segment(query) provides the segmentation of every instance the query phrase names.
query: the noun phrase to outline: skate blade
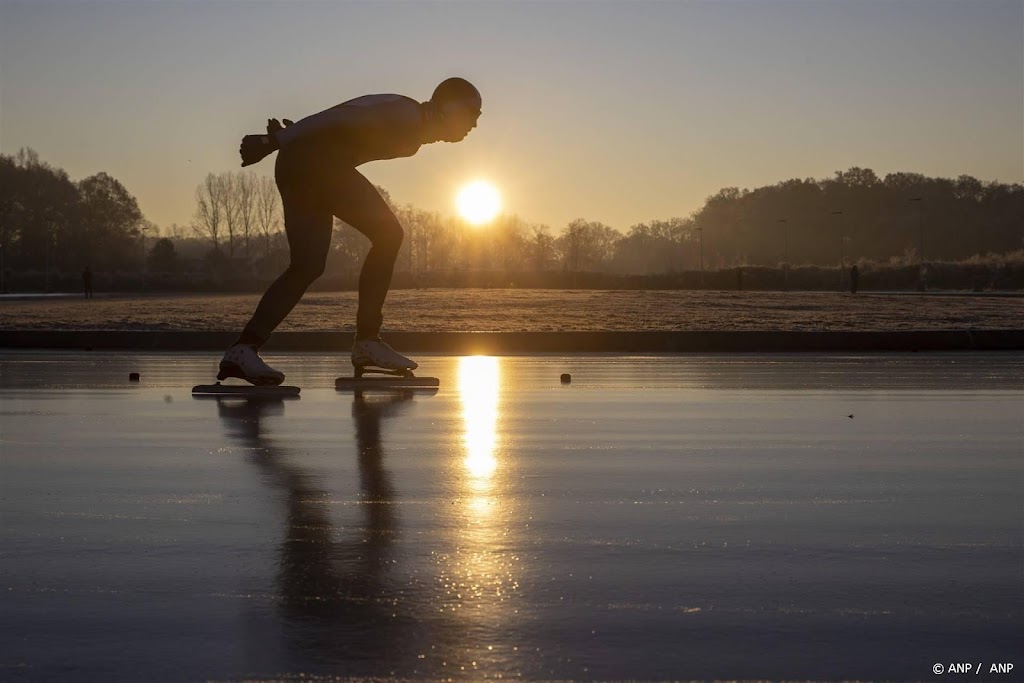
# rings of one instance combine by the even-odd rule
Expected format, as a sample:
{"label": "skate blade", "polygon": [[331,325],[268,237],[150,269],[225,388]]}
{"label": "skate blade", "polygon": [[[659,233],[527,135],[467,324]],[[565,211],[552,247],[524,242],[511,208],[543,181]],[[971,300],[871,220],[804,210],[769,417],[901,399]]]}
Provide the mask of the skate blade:
{"label": "skate blade", "polygon": [[239,379],[250,383],[256,386],[275,386],[280,385],[283,381],[283,377],[262,377],[248,378],[242,371],[240,367],[233,363],[226,363],[222,362],[219,368],[219,372],[216,376],[218,382],[228,379]]}
{"label": "skate blade", "polygon": [[395,389],[437,390],[439,386],[439,379],[431,377],[410,377],[388,376],[379,376],[375,377],[340,377],[335,380],[335,390],[344,391],[350,390]]}
{"label": "skate blade", "polygon": [[414,377],[414,371],[418,366],[410,368],[391,368],[374,365],[371,363],[359,363],[353,362],[353,368],[354,376],[358,377],[362,374],[372,374],[385,375],[399,377]]}
{"label": "skate blade", "polygon": [[193,387],[192,395],[198,397],[234,396],[244,398],[258,398],[262,397],[271,398],[285,398],[298,397],[301,389],[297,386],[279,385],[270,386],[222,384],[219,382],[212,385],[198,385]]}

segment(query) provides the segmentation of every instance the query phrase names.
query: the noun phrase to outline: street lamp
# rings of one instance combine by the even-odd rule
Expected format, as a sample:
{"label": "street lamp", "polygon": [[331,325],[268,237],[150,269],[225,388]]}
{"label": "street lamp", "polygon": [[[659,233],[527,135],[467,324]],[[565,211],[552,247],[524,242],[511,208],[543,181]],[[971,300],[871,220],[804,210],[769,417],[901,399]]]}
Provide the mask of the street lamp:
{"label": "street lamp", "polygon": [[911,202],[916,202],[918,211],[919,237],[919,252],[920,250],[919,261],[920,265],[923,265],[924,261],[924,240],[922,214],[922,197],[915,197],[907,199]]}
{"label": "street lamp", "polygon": [[839,232],[840,254],[840,261],[839,284],[840,289],[842,289],[843,285],[845,265],[844,256],[844,247],[843,243],[844,239],[844,218],[843,220],[844,212],[842,211],[832,211],[832,215],[839,215]]}

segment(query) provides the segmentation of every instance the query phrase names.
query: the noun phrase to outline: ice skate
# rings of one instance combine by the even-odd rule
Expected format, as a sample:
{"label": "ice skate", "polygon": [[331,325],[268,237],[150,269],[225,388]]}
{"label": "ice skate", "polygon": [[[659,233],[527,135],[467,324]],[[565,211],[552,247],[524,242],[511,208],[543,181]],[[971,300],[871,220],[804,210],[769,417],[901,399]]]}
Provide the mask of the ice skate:
{"label": "ice skate", "polygon": [[412,371],[418,367],[417,363],[397,352],[379,338],[359,340],[354,343],[351,354],[351,361],[357,377],[361,377],[364,372],[370,372],[398,376],[412,376]]}
{"label": "ice skate", "polygon": [[[379,338],[359,340],[352,346],[351,359],[354,370],[354,377],[341,377],[336,380],[336,389],[358,389],[378,387],[387,388],[436,388],[439,384],[438,378],[416,377],[412,372],[418,367],[417,363],[397,352]],[[381,375],[381,377],[368,377],[364,375]]]}
{"label": "ice skate", "polygon": [[259,355],[255,347],[248,344],[235,344],[226,351],[220,363],[217,379],[222,380],[232,377],[241,379],[257,386],[273,386],[280,385],[284,379],[284,373],[276,370],[267,365]]}
{"label": "ice skate", "polygon": [[[220,370],[217,374],[217,384],[202,384],[193,387],[193,395],[198,397],[207,396],[235,396],[249,398],[283,398],[299,396],[299,387],[280,385],[285,379],[285,374],[268,366],[259,355],[255,347],[248,344],[236,344],[227,349],[220,361]],[[220,381],[235,377],[250,384],[221,384]]]}
{"label": "ice skate", "polygon": [[[220,362],[219,371],[217,375],[218,383],[211,385],[199,385],[193,388],[193,396],[214,396],[233,395],[249,397],[277,397],[298,396],[300,389],[294,386],[281,386],[285,374],[273,369],[262,360],[254,346],[246,344],[235,344],[227,350]],[[219,382],[229,378],[236,378],[246,381],[249,385],[223,384]]]}

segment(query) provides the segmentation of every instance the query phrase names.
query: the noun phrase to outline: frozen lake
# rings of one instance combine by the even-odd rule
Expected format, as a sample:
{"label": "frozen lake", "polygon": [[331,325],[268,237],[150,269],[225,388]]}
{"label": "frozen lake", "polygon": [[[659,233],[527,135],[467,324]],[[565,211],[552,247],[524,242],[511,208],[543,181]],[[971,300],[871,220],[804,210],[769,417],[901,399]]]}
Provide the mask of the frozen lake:
{"label": "frozen lake", "polygon": [[191,385],[210,381],[220,354],[0,351],[0,534],[0,680],[224,680],[308,677],[594,679],[844,679],[931,680],[933,663],[1016,661],[1024,609],[1021,495],[1024,491],[1024,353],[716,355],[416,356],[422,373],[442,380],[437,394],[334,392],[333,378],[350,372],[346,357],[318,354],[266,354],[303,391],[300,399],[274,402],[193,399]]}

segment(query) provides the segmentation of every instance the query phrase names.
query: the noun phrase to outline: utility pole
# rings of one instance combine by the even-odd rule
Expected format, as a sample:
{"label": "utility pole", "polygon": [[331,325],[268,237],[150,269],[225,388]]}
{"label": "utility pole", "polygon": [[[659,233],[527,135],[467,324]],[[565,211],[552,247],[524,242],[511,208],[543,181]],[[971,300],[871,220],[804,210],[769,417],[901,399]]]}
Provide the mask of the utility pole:
{"label": "utility pole", "polygon": [[840,261],[839,284],[841,290],[843,287],[845,264],[844,257],[844,225],[843,221],[844,211],[833,211],[832,215],[839,215],[839,232],[840,254]]}

